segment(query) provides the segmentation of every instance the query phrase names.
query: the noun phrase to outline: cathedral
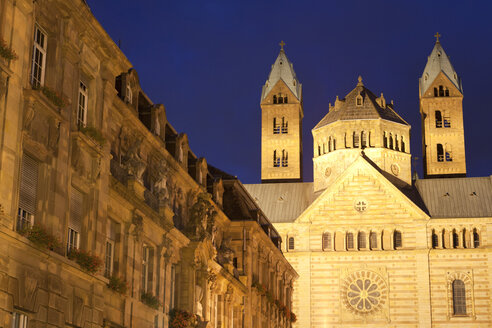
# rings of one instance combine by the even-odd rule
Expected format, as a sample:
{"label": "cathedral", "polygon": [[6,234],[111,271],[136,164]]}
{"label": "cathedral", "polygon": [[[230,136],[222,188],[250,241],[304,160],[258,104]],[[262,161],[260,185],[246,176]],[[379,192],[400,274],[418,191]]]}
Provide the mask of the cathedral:
{"label": "cathedral", "polygon": [[293,307],[299,319],[294,327],[490,327],[492,323],[492,254],[489,246],[492,239],[492,177],[466,177],[466,165],[463,118],[463,90],[461,81],[436,33],[436,41],[418,83],[422,132],[424,179],[412,173],[410,141],[411,127],[382,93],[373,93],[360,76],[351,91],[328,106],[328,113],[312,128],[313,144],[313,182],[304,182],[302,174],[302,122],[304,114],[302,86],[285,52],[283,43],[261,92],[261,184],[244,185],[285,241],[283,248],[284,254],[299,275],[294,288]]}

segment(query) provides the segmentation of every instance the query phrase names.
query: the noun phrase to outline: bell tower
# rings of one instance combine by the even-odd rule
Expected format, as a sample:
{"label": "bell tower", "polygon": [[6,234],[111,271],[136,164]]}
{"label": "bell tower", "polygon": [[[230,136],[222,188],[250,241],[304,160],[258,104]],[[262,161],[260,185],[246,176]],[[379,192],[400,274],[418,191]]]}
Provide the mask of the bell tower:
{"label": "bell tower", "polygon": [[436,33],[436,42],[427,62],[419,84],[420,111],[422,120],[424,172],[424,178],[441,177],[461,177],[466,176],[466,163],[464,137],[463,112],[462,102],[463,98],[463,92],[461,80],[454,69],[439,40],[440,34]]}
{"label": "bell tower", "polygon": [[284,50],[285,44],[282,40],[280,52],[272,67],[268,79],[262,89],[261,102],[262,117],[261,142],[261,183],[302,182],[302,122],[303,116],[302,93],[302,87],[297,78],[293,68],[293,64],[288,60]]}

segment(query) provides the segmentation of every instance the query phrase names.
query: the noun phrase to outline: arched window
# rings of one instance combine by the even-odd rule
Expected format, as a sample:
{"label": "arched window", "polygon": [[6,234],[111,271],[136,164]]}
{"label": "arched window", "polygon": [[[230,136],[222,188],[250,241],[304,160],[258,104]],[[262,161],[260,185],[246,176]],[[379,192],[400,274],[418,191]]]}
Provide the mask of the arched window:
{"label": "arched window", "polygon": [[443,122],[444,128],[450,128],[451,126],[451,122],[449,114],[449,111],[444,111],[443,116]]}
{"label": "arched window", "polygon": [[399,151],[399,144],[398,135],[395,134],[395,150]]}
{"label": "arched window", "polygon": [[355,148],[359,148],[359,137],[358,133],[354,132],[353,133],[353,147]]}
{"label": "arched window", "polygon": [[435,124],[436,128],[442,128],[443,126],[442,115],[441,111],[437,110],[435,112]]}
{"label": "arched window", "polygon": [[278,99],[278,104],[282,104],[283,102],[283,98],[280,94],[277,99]]}
{"label": "arched window", "polygon": [[452,236],[453,248],[458,248],[459,244],[459,237],[455,229],[453,229]]}
{"label": "arched window", "polygon": [[273,133],[275,134],[279,134],[280,132],[280,123],[279,125],[276,118],[273,118]]}
{"label": "arched window", "polygon": [[327,143],[323,142],[323,154],[326,154],[326,144]]}
{"label": "arched window", "polygon": [[273,166],[276,167],[280,167],[280,159],[277,154],[277,150],[274,150],[273,155]]}
{"label": "arched window", "polygon": [[468,248],[466,237],[467,231],[468,230],[464,229],[463,230],[460,237],[462,238],[462,242],[463,248]]}
{"label": "arched window", "polygon": [[438,237],[435,231],[436,230],[432,230],[432,248],[437,248],[438,246]]}
{"label": "arched window", "polygon": [[445,96],[448,97],[449,97],[449,90],[447,87],[445,90]]}
{"label": "arched window", "polygon": [[384,148],[388,148],[388,139],[387,134],[385,131],[383,134],[383,146]]}
{"label": "arched window", "polygon": [[478,248],[480,245],[480,241],[479,234],[476,228],[474,228],[473,231],[473,246],[474,248]]}
{"label": "arched window", "polygon": [[353,233],[349,232],[350,233],[347,233],[346,237],[346,241],[347,249],[350,250],[348,249],[353,249],[354,247],[354,240]]}
{"label": "arched window", "polygon": [[393,146],[393,136],[390,132],[389,137],[389,148],[391,149],[395,148]]}
{"label": "arched window", "polygon": [[372,250],[377,249],[377,233],[375,232],[370,232],[370,236],[369,240],[370,244],[370,249]]}
{"label": "arched window", "polygon": [[332,139],[333,138],[329,137],[328,146],[328,151],[331,152],[332,150]]}
{"label": "arched window", "polygon": [[336,140],[334,137],[333,142],[333,150],[336,150]]}
{"label": "arched window", "polygon": [[321,147],[318,143],[318,156],[322,155],[321,154]]}
{"label": "arched window", "polygon": [[284,103],[288,104],[286,103],[288,103],[288,98],[286,97],[288,96],[284,97]]}
{"label": "arched window", "polygon": [[294,250],[294,237],[289,237],[288,240],[288,250]]}
{"label": "arched window", "polygon": [[394,249],[401,248],[402,246],[402,235],[400,231],[396,230],[394,232],[394,238],[393,242],[394,246]]}
{"label": "arched window", "polygon": [[282,150],[282,167],[288,167],[288,152],[286,150]]}
{"label": "arched window", "polygon": [[445,151],[445,157],[446,161],[452,162],[451,161],[453,160],[452,151],[452,146],[448,144],[446,144]]}
{"label": "arched window", "polygon": [[275,94],[273,97],[273,103],[276,104],[277,104],[277,97]]}
{"label": "arched window", "polygon": [[367,136],[365,132],[363,130],[361,133],[361,148],[363,149],[367,147]]}
{"label": "arched window", "polygon": [[358,248],[361,249],[365,249],[366,247],[366,236],[365,232],[359,232],[358,235],[358,241],[357,239],[358,244]]}
{"label": "arched window", "polygon": [[465,285],[463,281],[459,279],[455,279],[452,284],[453,302],[453,314],[456,315],[466,315],[466,294]]}
{"label": "arched window", "polygon": [[344,144],[345,148],[349,148],[347,137],[347,133],[345,133],[344,136]]}
{"label": "arched window", "polygon": [[442,144],[437,144],[437,161],[439,162],[443,162],[444,160],[444,152]]}
{"label": "arched window", "polygon": [[406,151],[405,146],[405,144],[403,136],[401,138],[401,151],[404,152]]}
{"label": "arched window", "polygon": [[445,244],[446,238],[445,238],[446,236],[446,232],[443,228],[442,233],[442,248],[446,248],[446,242]]}
{"label": "arched window", "polygon": [[282,121],[281,132],[283,134],[287,134],[288,132],[288,123],[286,119],[285,121],[285,117],[282,117]]}
{"label": "arched window", "polygon": [[331,234],[328,232],[324,232],[322,236],[322,249],[325,250],[330,250],[331,248]]}
{"label": "arched window", "polygon": [[434,91],[434,96],[437,97],[438,97],[438,90],[435,86]]}
{"label": "arched window", "polygon": [[444,89],[442,85],[440,85],[439,88],[439,97],[444,97]]}

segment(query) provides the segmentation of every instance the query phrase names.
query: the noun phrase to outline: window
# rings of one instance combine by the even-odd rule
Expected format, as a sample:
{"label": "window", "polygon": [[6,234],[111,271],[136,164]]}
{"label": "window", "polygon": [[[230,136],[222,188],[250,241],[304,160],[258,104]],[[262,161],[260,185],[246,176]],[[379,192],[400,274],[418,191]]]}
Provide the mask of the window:
{"label": "window", "polygon": [[35,26],[34,39],[33,51],[32,66],[31,79],[31,83],[33,87],[39,87],[43,85],[44,81],[46,62],[47,38],[45,33],[37,26]]}
{"label": "window", "polygon": [[354,247],[354,240],[353,233],[349,232],[350,233],[347,233],[346,239],[347,249],[353,249]]}
{"label": "window", "polygon": [[442,85],[440,85],[439,88],[439,97],[444,97],[444,89]]}
{"label": "window", "polygon": [[377,249],[377,234],[376,232],[372,232],[371,231],[369,240],[370,244],[370,249],[372,250]]}
{"label": "window", "polygon": [[390,132],[389,137],[389,147],[390,149],[394,149],[393,144],[393,136]]}
{"label": "window", "polygon": [[318,156],[322,155],[321,154],[321,147],[318,143]]}
{"label": "window", "polygon": [[273,104],[277,104],[277,97],[275,94],[273,97]]}
{"label": "window", "polygon": [[386,132],[384,132],[383,135],[383,146],[384,148],[388,148],[388,138]]}
{"label": "window", "polygon": [[280,167],[280,157],[277,156],[277,152],[278,151],[274,150],[273,155],[273,166],[276,167]]}
{"label": "window", "polygon": [[437,110],[436,112],[435,110],[435,122],[436,128],[442,128],[443,124],[442,118],[442,114],[441,111]]}
{"label": "window", "polygon": [[28,319],[26,315],[17,312],[13,312],[12,315],[12,328],[27,328],[28,326]]}
{"label": "window", "polygon": [[106,244],[105,261],[105,270],[104,275],[107,277],[111,277],[113,273],[115,248],[117,228],[118,224],[112,220],[108,219],[107,230],[106,236],[107,236]]}
{"label": "window", "polygon": [[330,250],[331,248],[331,234],[328,232],[324,232],[322,236],[322,249],[325,250]]}
{"label": "window", "polygon": [[363,149],[367,147],[367,136],[365,132],[363,130],[361,133],[361,148]]}
{"label": "window", "polygon": [[435,231],[436,230],[432,230],[432,248],[434,248],[434,249],[438,247],[438,237]]}
{"label": "window", "polygon": [[358,133],[354,132],[353,133],[353,146],[354,148],[358,148],[359,146],[359,137]]}
{"label": "window", "polygon": [[478,233],[476,228],[474,229],[473,230],[473,247],[476,248],[480,246],[480,244],[479,233]]}
{"label": "window", "polygon": [[401,138],[401,151],[404,152],[405,152],[405,144],[403,136]]}
{"label": "window", "polygon": [[288,152],[286,150],[282,150],[282,167],[288,167]]}
{"label": "window", "polygon": [[454,228],[452,234],[453,248],[458,248],[459,246],[459,237],[455,229]]}
{"label": "window", "polygon": [[446,161],[450,161],[449,162],[453,160],[452,155],[452,149],[451,145],[447,144],[446,143],[445,151],[446,149],[445,153],[445,157]]}
{"label": "window", "polygon": [[356,105],[358,106],[362,106],[363,102],[362,96],[359,94],[356,98]]}
{"label": "window", "polygon": [[333,142],[333,150],[336,150],[336,140],[334,137]]}
{"label": "window", "polygon": [[441,234],[442,240],[442,248],[446,248],[446,242],[445,244],[446,238],[446,231],[444,230],[443,229]]}
{"label": "window", "polygon": [[402,246],[402,235],[400,231],[396,230],[394,232],[394,241],[393,239],[394,245],[394,249],[401,248]]}
{"label": "window", "polygon": [[275,134],[279,134],[280,132],[280,126],[277,122],[277,119],[275,118],[273,118],[273,133]]}
{"label": "window", "polygon": [[284,119],[286,118],[282,117],[282,121],[281,132],[283,134],[287,134],[288,132],[288,122]]}
{"label": "window", "polygon": [[68,229],[67,249],[67,253],[74,249],[78,249],[80,242],[80,236],[82,228],[83,212],[83,194],[73,187],[71,191],[70,204],[70,215]]}
{"label": "window", "polygon": [[435,86],[434,91],[434,97],[438,97],[438,90]]}
{"label": "window", "polygon": [[357,239],[358,244],[358,248],[361,249],[365,249],[367,247],[366,244],[366,233],[364,232],[359,232],[358,235],[358,241]]}
{"label": "window", "polygon": [[78,107],[77,114],[77,126],[80,128],[85,127],[87,122],[87,108],[88,94],[86,85],[81,81],[80,80],[79,89]]}
{"label": "window", "polygon": [[456,315],[466,315],[466,300],[465,285],[463,281],[458,279],[455,279],[452,284],[453,304],[453,314]]}
{"label": "window", "polygon": [[36,208],[37,196],[38,174],[38,162],[28,155],[24,154],[22,160],[20,171],[19,203],[18,210],[17,230],[21,231],[33,225]]}
{"label": "window", "polygon": [[142,257],[142,272],[141,270],[142,278],[142,284],[141,288],[143,293],[151,292],[152,288],[152,282],[153,250],[152,248],[146,245],[143,246]]}
{"label": "window", "polygon": [[444,152],[442,144],[437,144],[437,161],[439,162],[443,162],[444,160]]}
{"label": "window", "polygon": [[445,110],[443,119],[444,123],[444,128],[451,128],[451,121],[449,115],[447,111],[446,112]]}
{"label": "window", "polygon": [[345,133],[344,136],[344,144],[345,148],[349,148],[349,146],[347,138],[347,133]]}
{"label": "window", "polygon": [[446,88],[445,91],[445,96],[448,97],[449,97],[449,89]]}
{"label": "window", "polygon": [[126,87],[125,101],[130,104],[132,104],[133,95],[131,85],[130,87],[130,83],[128,83]]}
{"label": "window", "polygon": [[399,144],[398,135],[395,134],[395,150],[399,151]]}
{"label": "window", "polygon": [[294,250],[294,237],[289,237],[288,240],[288,250]]}
{"label": "window", "polygon": [[460,237],[462,240],[463,249],[464,248],[469,248],[469,245],[468,247],[466,238],[467,232],[467,230],[465,229],[464,228],[460,235]]}

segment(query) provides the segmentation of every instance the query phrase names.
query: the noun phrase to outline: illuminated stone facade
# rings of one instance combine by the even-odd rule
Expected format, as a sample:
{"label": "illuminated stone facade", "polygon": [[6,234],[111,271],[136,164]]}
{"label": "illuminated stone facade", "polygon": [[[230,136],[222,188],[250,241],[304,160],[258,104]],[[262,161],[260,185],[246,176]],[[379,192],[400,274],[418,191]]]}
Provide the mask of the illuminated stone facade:
{"label": "illuminated stone facade", "polygon": [[[335,104],[313,130],[314,182],[253,184],[245,186],[285,240],[286,257],[299,274],[294,291],[293,307],[298,316],[296,327],[324,328],[331,327],[490,327],[492,323],[492,305],[490,291],[492,287],[492,177],[466,178],[462,108],[462,85],[438,41],[422,76],[420,101],[423,120],[423,137],[425,148],[425,175],[434,179],[411,179],[410,127],[396,112],[392,103],[387,103],[383,95],[376,96],[364,86],[361,78],[355,88],[342,99],[336,98]],[[437,160],[436,143],[452,145],[452,160]],[[438,108],[444,114],[436,127],[435,112]]]}
{"label": "illuminated stone facade", "polygon": [[209,166],[204,158],[197,158],[190,148],[186,134],[177,132],[167,120],[165,106],[153,103],[141,88],[137,72],[95,19],[84,1],[0,0],[0,37],[2,44],[0,61],[0,327],[127,327],[150,328],[172,327],[173,318],[189,315],[196,321],[197,327],[290,327],[293,320],[291,302],[293,283],[297,275],[280,251],[282,239],[236,178]]}

